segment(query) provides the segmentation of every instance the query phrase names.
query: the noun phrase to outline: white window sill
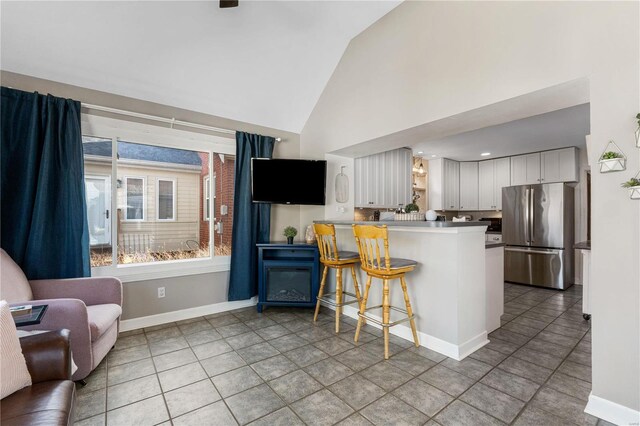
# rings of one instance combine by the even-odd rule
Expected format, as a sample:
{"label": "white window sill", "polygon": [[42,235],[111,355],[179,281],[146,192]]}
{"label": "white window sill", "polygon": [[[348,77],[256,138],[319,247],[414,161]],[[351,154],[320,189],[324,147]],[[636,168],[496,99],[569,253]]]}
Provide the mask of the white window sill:
{"label": "white window sill", "polygon": [[118,278],[123,282],[132,282],[194,275],[230,271],[230,256],[225,256],[220,258],[212,259],[168,261],[154,263],[131,265],[127,265],[96,267],[92,268],[92,277],[109,276],[114,276]]}

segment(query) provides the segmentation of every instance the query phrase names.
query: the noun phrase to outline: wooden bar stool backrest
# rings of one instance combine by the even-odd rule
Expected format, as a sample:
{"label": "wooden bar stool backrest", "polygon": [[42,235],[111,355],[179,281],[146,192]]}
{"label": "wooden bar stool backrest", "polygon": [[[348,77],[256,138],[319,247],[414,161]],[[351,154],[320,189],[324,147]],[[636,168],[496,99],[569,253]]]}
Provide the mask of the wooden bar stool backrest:
{"label": "wooden bar stool backrest", "polygon": [[337,248],[335,230],[335,226],[332,224],[313,224],[314,231],[319,250],[320,258],[321,262],[325,264],[340,264],[339,254]]}
{"label": "wooden bar stool backrest", "polygon": [[[361,266],[365,271],[390,274],[391,272],[391,260],[389,251],[388,234],[388,230],[386,225],[379,226],[369,225],[353,225],[353,231],[360,257]],[[382,241],[382,251],[380,246]]]}

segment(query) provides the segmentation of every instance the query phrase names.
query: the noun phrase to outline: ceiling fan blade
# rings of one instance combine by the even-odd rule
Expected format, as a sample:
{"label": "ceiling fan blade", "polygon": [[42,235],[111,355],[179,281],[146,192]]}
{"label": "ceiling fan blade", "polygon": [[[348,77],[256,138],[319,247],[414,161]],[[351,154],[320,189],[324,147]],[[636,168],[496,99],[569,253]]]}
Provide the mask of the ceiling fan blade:
{"label": "ceiling fan blade", "polygon": [[237,7],[239,3],[239,1],[237,0],[220,0],[219,7],[222,8],[228,8]]}

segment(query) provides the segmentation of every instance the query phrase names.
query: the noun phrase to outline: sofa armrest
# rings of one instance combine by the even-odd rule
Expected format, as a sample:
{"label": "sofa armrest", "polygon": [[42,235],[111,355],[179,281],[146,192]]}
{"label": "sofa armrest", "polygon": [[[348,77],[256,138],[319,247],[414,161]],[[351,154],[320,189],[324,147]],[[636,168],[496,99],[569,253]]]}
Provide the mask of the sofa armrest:
{"label": "sofa armrest", "polygon": [[[83,301],[76,299],[44,299],[40,300],[23,301],[18,304],[29,304],[36,305],[47,304],[48,308],[40,324],[20,327],[20,330],[30,331],[33,330],[50,330],[68,329],[70,332],[69,336],[71,349],[74,362],[78,366],[78,370],[74,374],[74,380],[82,379],[91,372],[93,359],[93,353],[88,315],[86,306]],[[16,305],[12,302],[11,306]]]}
{"label": "sofa armrest", "polygon": [[122,283],[118,278],[112,277],[90,277],[88,278],[56,279],[44,280],[36,280],[30,281],[32,291],[34,299],[49,299],[64,298],[79,299],[89,306],[93,305],[113,303],[122,306]]}
{"label": "sofa armrest", "polygon": [[20,339],[21,348],[33,383],[36,383],[53,380],[70,380],[72,375],[71,366],[71,355],[69,337],[69,330],[63,329],[64,330],[51,331],[34,335],[26,336]]}

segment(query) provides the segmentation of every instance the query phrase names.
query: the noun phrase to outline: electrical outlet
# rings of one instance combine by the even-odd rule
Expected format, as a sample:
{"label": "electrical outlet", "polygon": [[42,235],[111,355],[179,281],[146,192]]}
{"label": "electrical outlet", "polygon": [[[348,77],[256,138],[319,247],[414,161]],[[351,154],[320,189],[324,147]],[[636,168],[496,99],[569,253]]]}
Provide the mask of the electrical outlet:
{"label": "electrical outlet", "polygon": [[158,290],[158,298],[164,298],[165,296],[165,287],[159,287]]}

